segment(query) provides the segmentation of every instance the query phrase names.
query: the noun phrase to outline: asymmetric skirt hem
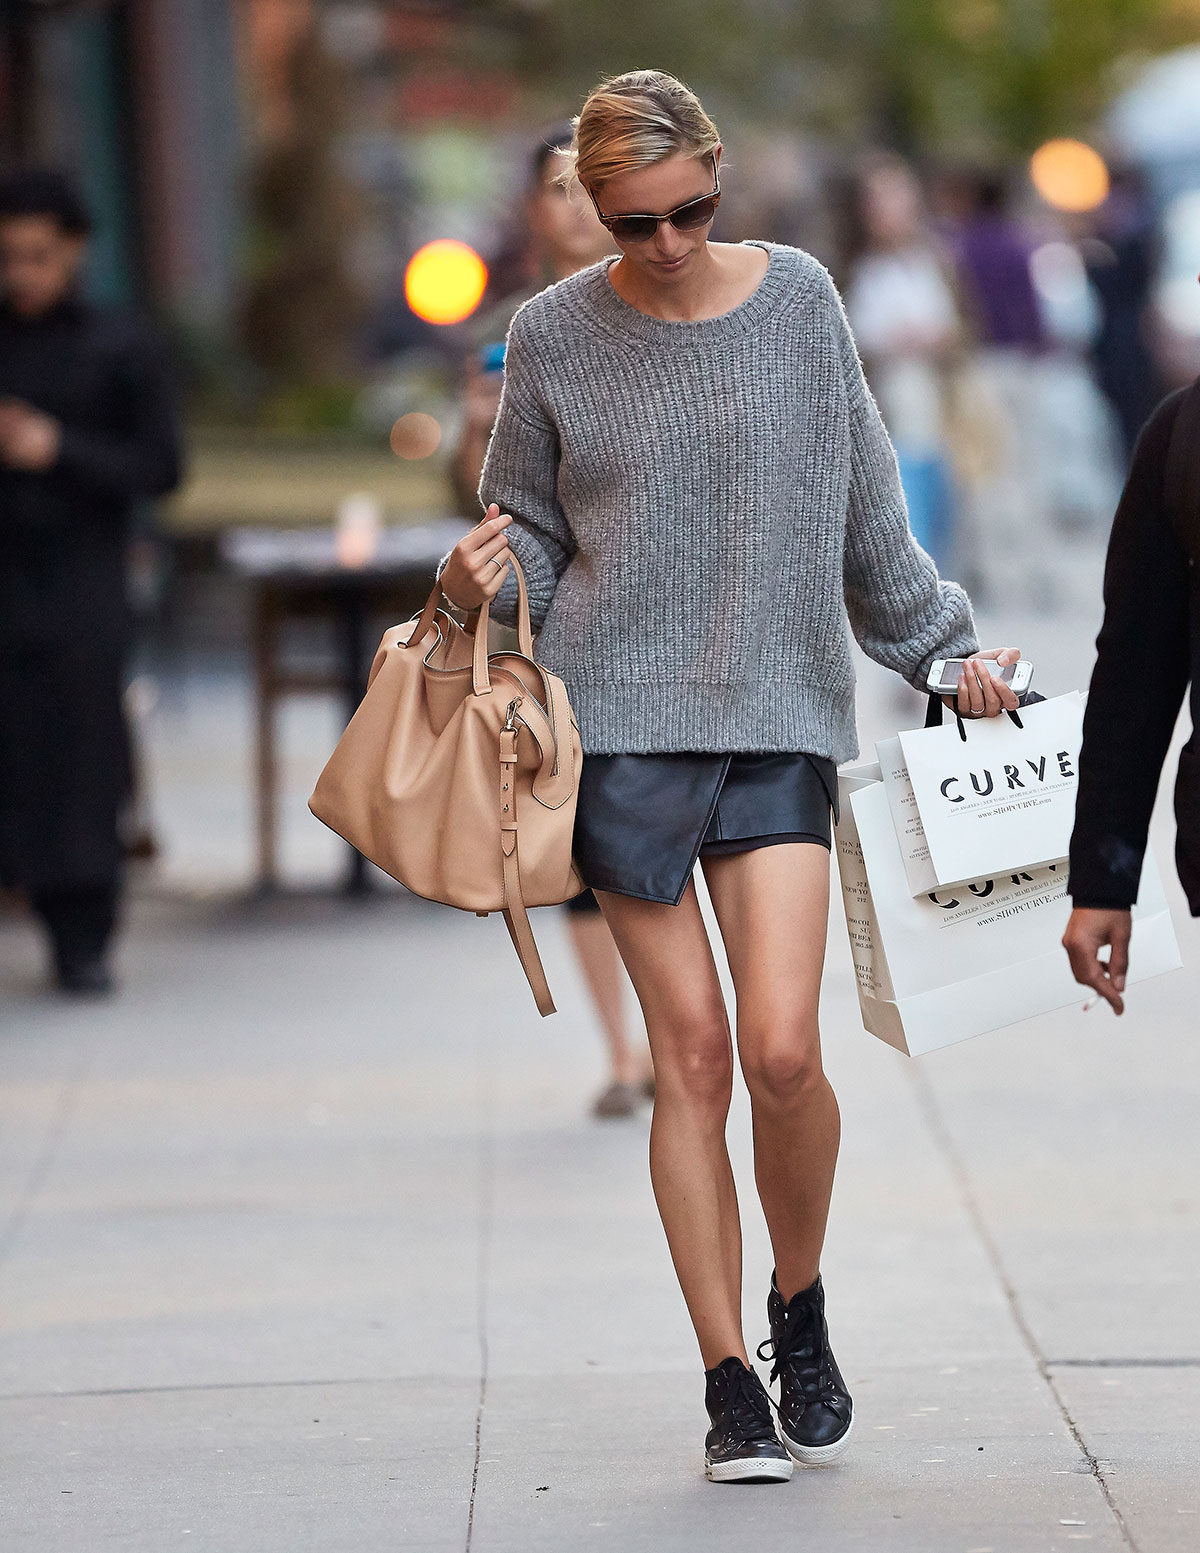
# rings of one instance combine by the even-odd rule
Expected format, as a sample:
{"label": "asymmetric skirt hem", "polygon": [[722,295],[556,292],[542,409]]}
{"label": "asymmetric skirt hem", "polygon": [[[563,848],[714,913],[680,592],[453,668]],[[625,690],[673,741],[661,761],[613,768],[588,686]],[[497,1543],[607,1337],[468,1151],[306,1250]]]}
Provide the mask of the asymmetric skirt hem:
{"label": "asymmetric skirt hem", "polygon": [[589,888],[676,906],[680,902],[698,859],[800,840],[831,847],[831,817],[837,805],[836,768],[830,759],[803,753],[688,753],[585,755],[581,774],[574,841],[575,859]]}

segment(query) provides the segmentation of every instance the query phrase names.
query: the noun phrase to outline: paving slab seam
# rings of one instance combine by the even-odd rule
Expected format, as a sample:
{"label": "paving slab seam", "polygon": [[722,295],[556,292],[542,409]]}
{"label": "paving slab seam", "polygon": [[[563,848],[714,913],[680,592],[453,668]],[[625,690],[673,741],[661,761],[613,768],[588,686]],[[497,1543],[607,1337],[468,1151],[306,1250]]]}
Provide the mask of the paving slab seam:
{"label": "paving slab seam", "polygon": [[80,1090],[86,1082],[91,1070],[97,1037],[83,1039],[70,1070],[65,1077],[42,1143],[23,1188],[17,1195],[7,1223],[0,1235],[0,1268],[10,1254],[37,1198],[51,1171]]}
{"label": "paving slab seam", "polygon": [[1048,1368],[1170,1369],[1200,1368],[1200,1358],[1190,1357],[1095,1357],[1091,1358],[1063,1358],[1045,1360]]}
{"label": "paving slab seam", "polygon": [[479,1128],[477,1148],[478,1198],[477,1282],[476,1315],[480,1379],[475,1421],[473,1462],[464,1548],[464,1553],[471,1553],[481,1460],[483,1417],[486,1403],[489,1369],[488,1342],[488,1295],[495,1201],[496,1141],[494,1106],[495,1086],[490,1073],[481,1060],[479,1072]]}
{"label": "paving slab seam", "polygon": [[390,1376],[328,1377],[298,1378],[260,1381],[246,1380],[124,1387],[94,1388],[0,1393],[0,1403],[31,1400],[53,1400],[223,1392],[288,1389],[407,1385],[428,1378],[420,1375],[406,1374]]}
{"label": "paving slab seam", "polygon": [[1141,1553],[1096,1456],[1090,1448],[1070,1410],[1021,1306],[1020,1298],[1004,1264],[998,1245],[987,1223],[973,1188],[969,1172],[940,1111],[931,1082],[915,1061],[909,1065],[909,1076],[932,1138],[948,1163],[966,1212],[1003,1292],[1015,1326],[1093,1478],[1123,1540],[1132,1553]]}

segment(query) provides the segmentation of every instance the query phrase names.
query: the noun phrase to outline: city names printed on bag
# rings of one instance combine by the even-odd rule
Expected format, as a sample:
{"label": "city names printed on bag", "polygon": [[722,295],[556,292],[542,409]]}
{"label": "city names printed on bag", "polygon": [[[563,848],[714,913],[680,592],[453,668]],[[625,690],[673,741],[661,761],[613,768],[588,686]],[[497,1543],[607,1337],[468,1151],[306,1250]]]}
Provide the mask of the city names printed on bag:
{"label": "city names printed on bag", "polygon": [[[976,927],[985,927],[1062,900],[1067,890],[1067,866],[1055,863],[1040,868],[1016,872],[998,880],[987,879],[952,888],[940,888],[925,897],[940,911],[953,914],[956,922],[973,920]],[[992,907],[983,910],[983,903],[989,901]]]}
{"label": "city names printed on bag", "polygon": [[876,741],[876,752],[893,819],[910,889],[914,895],[922,893],[938,883],[899,737]]}
{"label": "city names printed on bag", "polygon": [[1047,796],[1033,796],[1004,805],[983,803],[994,794],[1005,791],[1026,793],[1040,783],[1041,794],[1047,795],[1075,783],[1077,776],[1074,766],[1075,757],[1070,750],[1060,750],[1053,755],[1047,782],[1049,756],[1043,754],[1023,760],[1026,771],[1018,764],[1004,763],[998,774],[985,766],[980,772],[968,770],[965,774],[970,786],[965,790],[963,773],[950,774],[937,785],[940,795],[951,805],[967,804],[967,812],[986,807],[991,814],[1000,815],[1034,807],[1049,800]]}
{"label": "city names printed on bag", "polygon": [[837,828],[838,856],[848,934],[856,978],[860,990],[870,997],[892,999],[894,993],[885,960],[877,951],[878,926],[875,920],[863,849],[847,803],[843,809],[844,820]]}

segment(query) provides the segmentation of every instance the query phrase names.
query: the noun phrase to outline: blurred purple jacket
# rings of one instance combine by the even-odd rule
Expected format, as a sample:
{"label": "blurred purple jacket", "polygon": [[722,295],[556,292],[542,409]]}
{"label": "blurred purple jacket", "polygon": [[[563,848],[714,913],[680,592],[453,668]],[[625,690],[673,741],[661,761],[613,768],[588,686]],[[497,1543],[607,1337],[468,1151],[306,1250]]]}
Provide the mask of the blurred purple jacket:
{"label": "blurred purple jacket", "polygon": [[981,216],[966,222],[958,234],[956,246],[960,276],[983,344],[1037,350],[1045,346],[1045,333],[1030,271],[1030,247],[1020,230],[1005,218]]}

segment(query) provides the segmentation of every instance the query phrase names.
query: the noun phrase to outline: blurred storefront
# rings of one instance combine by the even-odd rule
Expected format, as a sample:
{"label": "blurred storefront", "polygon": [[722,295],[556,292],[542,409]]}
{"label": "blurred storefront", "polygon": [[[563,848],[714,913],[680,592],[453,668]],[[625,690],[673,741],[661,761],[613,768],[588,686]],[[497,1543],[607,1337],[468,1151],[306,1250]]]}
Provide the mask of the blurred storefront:
{"label": "blurred storefront", "polygon": [[340,236],[349,275],[377,327],[396,300],[396,277],[417,245],[431,237],[454,236],[478,243],[490,236],[508,184],[518,178],[503,131],[517,144],[522,132],[509,124],[519,94],[514,73],[504,65],[504,28],[481,23],[457,7],[323,4],[316,0],[0,0],[0,161],[50,163],[75,173],[98,220],[89,285],[100,299],[146,299],[184,332],[222,330],[235,318],[241,285],[260,257],[261,190],[255,180],[264,160],[290,142],[303,142],[303,170],[314,176],[313,156],[331,151],[357,208],[345,212]]}
{"label": "blurred storefront", "polygon": [[2,0],[0,41],[0,149],[6,162],[33,161],[65,167],[77,176],[98,219],[89,286],[100,299],[147,299],[186,330],[211,330],[229,316],[236,282],[240,119],[233,9],[225,0]]}

